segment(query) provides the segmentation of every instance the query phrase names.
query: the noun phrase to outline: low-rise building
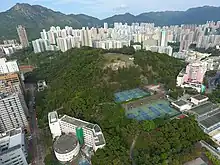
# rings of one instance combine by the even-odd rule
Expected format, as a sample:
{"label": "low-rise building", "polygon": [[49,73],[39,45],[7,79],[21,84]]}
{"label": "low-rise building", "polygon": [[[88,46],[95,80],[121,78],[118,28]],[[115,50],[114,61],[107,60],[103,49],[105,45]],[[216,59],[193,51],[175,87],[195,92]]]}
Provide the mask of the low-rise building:
{"label": "low-rise building", "polygon": [[189,110],[189,112],[195,115],[196,115],[197,120],[200,121],[206,118],[211,115],[217,113],[215,112],[219,110],[219,109],[218,105],[214,104],[211,102],[205,102],[205,103],[194,106],[193,107],[193,108]]}
{"label": "low-rise building", "polygon": [[183,100],[180,100],[170,103],[179,110],[182,111],[186,111],[190,109],[191,109],[192,105],[189,103]]}
{"label": "low-rise building", "polygon": [[220,128],[220,109],[218,109],[217,113],[209,115],[208,117],[203,120],[199,121],[199,125],[203,128],[205,133],[210,134],[211,132],[216,130]]}
{"label": "low-rise building", "polygon": [[197,96],[193,96],[190,98],[192,103],[196,105],[198,105],[207,101],[208,101],[209,98],[207,96],[201,95],[195,95]]}
{"label": "low-rise building", "polygon": [[57,112],[52,112],[48,114],[49,125],[52,136],[55,138],[60,136],[61,132],[67,134],[71,133],[72,134],[76,136],[78,136],[77,133],[77,129],[80,128],[82,129],[82,134],[83,140],[85,145],[91,147],[95,151],[100,148],[103,148],[105,145],[106,144],[104,136],[101,129],[97,124],[93,124],[76,118],[65,115],[59,119],[58,118]]}
{"label": "low-rise building", "polygon": [[44,80],[39,80],[37,83],[37,85],[38,89],[37,89],[39,92],[44,90],[47,86],[46,81]]}

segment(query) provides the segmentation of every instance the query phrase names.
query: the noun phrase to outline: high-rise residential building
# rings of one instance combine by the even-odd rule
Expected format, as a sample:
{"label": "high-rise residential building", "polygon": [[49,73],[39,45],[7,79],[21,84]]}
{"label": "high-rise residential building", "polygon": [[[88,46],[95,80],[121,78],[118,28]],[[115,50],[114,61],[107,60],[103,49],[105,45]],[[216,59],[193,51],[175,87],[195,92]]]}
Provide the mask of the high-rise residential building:
{"label": "high-rise residential building", "polygon": [[56,43],[56,37],[57,37],[53,31],[48,31],[47,34],[48,35],[48,39],[50,43],[51,44],[55,45]]}
{"label": "high-rise residential building", "polygon": [[19,68],[17,64],[17,61],[15,60],[9,61],[8,62],[6,58],[0,58],[0,74],[4,74],[11,73],[19,72]]}
{"label": "high-rise residential building", "polygon": [[162,47],[166,47],[167,45],[167,33],[164,29],[161,33],[161,39],[160,44]]}
{"label": "high-rise residential building", "polygon": [[32,45],[34,50],[34,53],[38,53],[42,52],[40,44],[40,40],[39,42],[40,39],[37,39],[37,40],[32,41]]}
{"label": "high-rise residential building", "polygon": [[28,164],[26,160],[27,155],[25,139],[24,133],[23,133],[21,128],[17,128],[19,129],[13,129],[6,132],[0,134],[0,164],[3,165],[28,165]]}
{"label": "high-rise residential building", "polygon": [[27,119],[26,115],[28,115],[28,109],[25,102],[23,95],[18,93],[12,93],[6,94],[8,93],[1,93],[0,98],[0,131],[3,132],[7,131],[12,129],[21,127],[23,129],[29,130],[28,122]]}
{"label": "high-rise residential building", "polygon": [[92,42],[91,33],[88,27],[87,28],[83,27],[81,31],[81,35],[80,33],[81,38],[82,46],[87,46],[92,47]]}
{"label": "high-rise residential building", "polygon": [[49,45],[50,47],[49,40],[45,39],[38,39],[33,41],[32,42],[33,48],[35,53],[38,53],[43,52],[47,50],[48,50]]}
{"label": "high-rise residential building", "polygon": [[107,30],[108,28],[108,23],[104,23],[104,29]]}
{"label": "high-rise residential building", "polygon": [[40,32],[41,36],[41,38],[46,40],[47,39],[48,39],[47,33],[45,29],[43,29],[43,32]]}
{"label": "high-rise residential building", "polygon": [[25,29],[26,28],[21,25],[20,24],[17,28],[17,32],[20,40],[20,42],[23,48],[25,48],[29,46],[29,44],[27,34]]}
{"label": "high-rise residential building", "polygon": [[64,52],[68,50],[67,43],[67,42],[66,38],[59,38],[61,37],[57,38],[57,44],[59,48],[62,52]]}

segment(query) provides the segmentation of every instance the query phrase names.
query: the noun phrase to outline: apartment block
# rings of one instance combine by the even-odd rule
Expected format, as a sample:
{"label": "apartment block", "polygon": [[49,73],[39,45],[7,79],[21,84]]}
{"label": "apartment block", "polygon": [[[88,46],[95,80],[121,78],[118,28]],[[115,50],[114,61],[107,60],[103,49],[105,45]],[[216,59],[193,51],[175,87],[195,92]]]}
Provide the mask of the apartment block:
{"label": "apartment block", "polygon": [[21,128],[17,128],[19,129],[13,129],[11,130],[0,134],[0,164],[3,165],[28,165],[27,161],[26,160],[27,155],[25,139],[24,134]]}
{"label": "apartment block", "polygon": [[20,128],[21,127],[23,129],[29,130],[28,122],[27,119],[28,113],[28,109],[25,102],[23,95],[18,93],[7,94],[9,93],[1,93],[0,98],[0,131],[3,132],[16,128]]}

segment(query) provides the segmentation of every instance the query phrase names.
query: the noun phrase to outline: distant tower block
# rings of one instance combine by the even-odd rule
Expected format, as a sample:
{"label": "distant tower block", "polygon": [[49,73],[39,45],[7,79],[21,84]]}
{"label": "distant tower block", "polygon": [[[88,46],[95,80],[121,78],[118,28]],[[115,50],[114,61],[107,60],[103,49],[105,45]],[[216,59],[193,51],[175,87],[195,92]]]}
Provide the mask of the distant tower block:
{"label": "distant tower block", "polygon": [[78,142],[79,140],[80,145],[83,145],[84,144],[84,140],[83,131],[82,127],[77,127],[76,130],[76,135]]}
{"label": "distant tower block", "polygon": [[29,46],[28,38],[27,35],[25,27],[24,27],[21,25],[20,24],[17,28],[17,32],[20,40],[20,42],[23,48],[25,48]]}

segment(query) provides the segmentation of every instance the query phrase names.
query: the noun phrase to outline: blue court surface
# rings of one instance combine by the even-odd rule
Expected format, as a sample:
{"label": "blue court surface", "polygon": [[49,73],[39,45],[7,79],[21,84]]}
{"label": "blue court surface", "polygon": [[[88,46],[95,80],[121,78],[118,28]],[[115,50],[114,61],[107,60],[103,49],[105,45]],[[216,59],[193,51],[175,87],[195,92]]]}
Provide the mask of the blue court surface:
{"label": "blue court surface", "polygon": [[139,98],[146,96],[150,96],[150,92],[147,92],[138,88],[134,88],[136,89],[127,90],[120,92],[114,94],[115,100],[115,102],[120,103],[128,101]]}
{"label": "blue court surface", "polygon": [[157,100],[152,103],[143,105],[139,107],[135,108],[127,109],[126,112],[126,116],[131,119],[135,119],[139,121],[144,120],[152,120],[156,118],[164,117],[165,115],[169,115],[171,117],[175,116],[179,114],[180,114],[180,112],[176,110],[169,106],[169,102],[165,100]]}

